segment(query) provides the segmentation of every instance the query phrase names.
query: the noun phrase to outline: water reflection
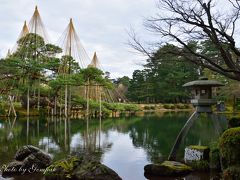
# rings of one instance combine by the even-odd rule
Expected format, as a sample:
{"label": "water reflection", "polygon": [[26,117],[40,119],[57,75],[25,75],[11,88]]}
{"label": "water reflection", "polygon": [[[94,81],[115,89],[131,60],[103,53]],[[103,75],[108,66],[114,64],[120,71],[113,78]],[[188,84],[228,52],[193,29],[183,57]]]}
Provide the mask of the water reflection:
{"label": "water reflection", "polygon": [[[202,118],[207,119],[207,121],[212,123],[213,125],[212,129],[209,130],[213,132],[215,129],[215,133],[218,137],[222,133],[224,128],[223,128],[220,123],[223,118],[225,123],[227,121],[225,116],[221,114],[219,115],[212,113],[202,113],[194,112],[189,118],[182,128],[177,137],[174,143],[169,156],[168,159],[169,160],[173,160],[173,161],[177,159],[177,153],[182,142],[185,138],[191,128],[195,122],[196,121],[201,121]],[[201,145],[201,141],[199,141],[198,145]],[[200,136],[199,139],[200,140],[201,140]]]}
{"label": "water reflection", "polygon": [[[102,162],[116,171],[124,179],[144,179],[143,168],[147,163],[155,162],[160,162],[166,159],[177,135],[189,116],[189,113],[169,113],[158,115],[148,115],[141,117],[129,117],[114,119],[95,120],[93,119],[86,120],[80,119],[72,119],[51,117],[46,119],[29,118],[23,119],[14,119],[0,120],[0,151],[0,164],[9,162],[13,157],[18,148],[27,144],[31,144],[45,150],[53,155],[55,160],[63,158],[70,154],[80,153],[87,151],[96,155]],[[205,118],[202,118],[195,122],[185,139],[180,148],[179,157],[183,156],[184,146],[192,144],[198,144],[207,145],[213,140],[217,138],[218,134],[214,130],[213,123]],[[225,126],[224,120],[219,120],[221,127]]]}
{"label": "water reflection", "polygon": [[16,117],[14,117],[12,121],[9,117],[8,119],[9,131],[7,138],[7,140],[10,140],[14,138],[13,129],[14,126],[16,121]]}

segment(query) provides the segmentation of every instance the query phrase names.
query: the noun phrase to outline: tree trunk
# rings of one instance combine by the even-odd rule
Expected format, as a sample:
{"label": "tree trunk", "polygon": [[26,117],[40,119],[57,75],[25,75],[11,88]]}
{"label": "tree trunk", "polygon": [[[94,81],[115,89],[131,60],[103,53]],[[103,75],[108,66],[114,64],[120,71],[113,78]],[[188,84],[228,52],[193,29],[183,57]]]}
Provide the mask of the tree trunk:
{"label": "tree trunk", "polygon": [[101,122],[102,111],[102,107],[101,96],[101,89],[100,87],[99,94],[99,116]]}
{"label": "tree trunk", "polygon": [[65,86],[65,117],[69,116],[68,115],[68,88],[66,84]]}
{"label": "tree trunk", "polygon": [[39,80],[38,83],[38,94],[37,107],[37,108],[39,112],[40,106],[40,78],[37,80]]}
{"label": "tree trunk", "polygon": [[89,82],[89,78],[88,77],[87,84],[87,112],[86,116],[87,114],[87,120],[89,117],[89,86],[90,86]]}
{"label": "tree trunk", "polygon": [[27,116],[29,116],[29,112],[30,104],[30,97],[29,92],[29,88],[28,86],[27,95]]}
{"label": "tree trunk", "polygon": [[71,116],[71,86],[69,86],[68,89],[68,115]]}
{"label": "tree trunk", "polygon": [[55,95],[54,100],[54,114],[56,117],[57,113],[57,99]]}
{"label": "tree trunk", "polygon": [[59,114],[61,118],[62,112],[62,102],[61,104],[62,98],[62,94],[60,90],[60,109]]}

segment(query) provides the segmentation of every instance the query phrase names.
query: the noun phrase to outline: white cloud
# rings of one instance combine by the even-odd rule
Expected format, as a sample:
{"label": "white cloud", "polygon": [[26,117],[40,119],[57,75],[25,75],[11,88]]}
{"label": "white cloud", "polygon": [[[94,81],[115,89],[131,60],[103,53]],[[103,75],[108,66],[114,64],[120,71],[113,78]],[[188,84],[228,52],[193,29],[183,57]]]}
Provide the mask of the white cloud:
{"label": "white cloud", "polygon": [[104,70],[109,71],[114,77],[126,75],[131,76],[134,69],[141,68],[136,63],[141,62],[142,57],[129,52],[128,48],[126,44],[128,37],[126,31],[131,25],[143,33],[142,27],[143,17],[148,17],[154,14],[155,6],[155,0],[97,0],[71,0],[51,1],[29,0],[21,0],[17,1],[1,0],[0,13],[0,37],[1,41],[0,46],[0,55],[4,57],[8,49],[13,47],[23,24],[24,20],[30,21],[35,5],[38,5],[41,16],[50,37],[51,42],[55,43],[67,26],[70,17],[73,18],[76,30],[84,46],[90,57],[92,57],[94,51],[97,51],[100,60]]}

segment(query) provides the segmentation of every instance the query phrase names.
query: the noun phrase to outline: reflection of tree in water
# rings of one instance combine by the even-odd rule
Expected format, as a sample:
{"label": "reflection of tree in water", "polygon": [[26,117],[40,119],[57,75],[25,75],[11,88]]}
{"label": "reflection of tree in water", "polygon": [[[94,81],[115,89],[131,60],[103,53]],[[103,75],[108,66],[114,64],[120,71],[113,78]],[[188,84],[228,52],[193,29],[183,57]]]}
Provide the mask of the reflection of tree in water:
{"label": "reflection of tree in water", "polygon": [[[60,159],[65,157],[69,154],[88,152],[95,154],[100,160],[103,154],[111,149],[113,143],[108,140],[112,137],[108,134],[112,131],[116,131],[125,134],[129,134],[134,146],[143,148],[147,154],[148,159],[153,162],[158,162],[167,157],[180,130],[189,116],[189,113],[168,113],[160,117],[153,115],[142,117],[135,117],[112,119],[104,119],[100,125],[99,120],[90,119],[87,126],[87,120],[70,120],[63,118],[57,118],[53,117],[48,119],[17,119],[14,123],[14,119],[8,120],[0,121],[0,142],[2,145],[0,149],[0,163],[6,163],[10,161],[19,147],[27,144],[31,144],[45,150],[54,155],[54,159]],[[205,145],[217,136],[214,133],[214,128],[210,121],[204,118],[201,120],[197,120],[187,136],[179,152],[183,156],[183,149],[185,145],[202,143],[201,144]]]}
{"label": "reflection of tree in water", "polygon": [[[134,146],[144,148],[148,156],[148,159],[153,162],[158,162],[166,159],[169,154],[172,147],[179,132],[183,126],[185,122],[189,116],[189,113],[172,113],[166,114],[161,118],[154,116],[143,117],[142,120],[129,127],[130,132],[130,136],[132,139]],[[188,145],[196,145],[194,144],[203,145],[210,145],[210,143],[214,141],[218,138],[219,134],[215,130],[213,121],[204,116],[196,120],[185,139],[181,145],[178,154],[177,158],[182,158],[184,153],[184,148]],[[219,122],[222,128],[226,127],[226,118],[219,118],[218,122]]]}
{"label": "reflection of tree in water", "polygon": [[22,127],[14,128],[14,125],[16,121],[13,119],[5,119],[7,120],[0,121],[1,126],[0,129],[0,143],[1,141],[0,155],[1,159],[0,160],[0,164],[2,164],[6,162],[8,162],[9,159],[12,159],[11,152],[13,152],[18,146],[20,137],[18,136],[17,135],[21,133],[22,129]]}
{"label": "reflection of tree in water", "polygon": [[161,159],[166,158],[171,149],[173,143],[180,129],[181,129],[185,122],[188,114],[182,113],[174,114],[176,113],[166,113],[168,114],[164,114],[164,116],[160,118],[156,116],[150,116],[142,117],[144,118],[140,121],[129,127],[130,132],[130,136],[132,139],[134,146],[139,147],[143,147],[146,152],[149,160],[153,162],[157,162],[163,160]]}
{"label": "reflection of tree in water", "polygon": [[[75,154],[81,152],[86,152],[93,153],[97,154],[98,158],[100,159],[105,150],[111,148],[111,144],[106,139],[102,140],[100,138],[102,134],[99,128],[100,127],[99,121],[95,120],[90,120],[88,128],[86,121],[82,120],[71,120],[64,118],[59,118],[54,117],[46,119],[18,119],[11,124],[8,123],[8,121],[0,121],[0,143],[5,145],[0,147],[0,163],[6,163],[10,161],[14,156],[19,147],[29,144],[36,146],[54,155],[54,159],[58,159],[66,157],[66,155],[71,154]],[[72,144],[72,138],[77,134],[80,138],[80,142],[76,144]]]}
{"label": "reflection of tree in water", "polygon": [[[101,133],[99,121],[95,120],[89,120],[87,123],[87,120],[71,120],[64,118],[62,119],[56,121],[58,122],[54,122],[57,120],[53,120],[49,125],[49,128],[52,129],[48,137],[56,144],[58,148],[48,148],[48,151],[53,154],[54,154],[55,159],[59,159],[64,157],[69,154],[76,154],[88,152],[89,153],[95,154],[100,159],[106,148],[112,147],[111,146],[111,144],[106,141],[101,141]],[[44,144],[45,147],[49,145],[45,144]],[[55,130],[53,132],[53,129],[57,129]]]}
{"label": "reflection of tree in water", "polygon": [[[202,145],[210,145],[210,143],[215,141],[218,139],[219,135],[220,132],[217,131],[214,122],[211,118],[206,116],[207,115],[202,114],[194,123],[190,130],[189,130],[188,134],[182,144],[182,146],[193,145],[191,144]],[[218,115],[217,119],[216,118],[215,124],[217,122],[221,128],[222,131],[227,128],[227,121],[225,116]]]}
{"label": "reflection of tree in water", "polygon": [[[103,120],[101,126],[100,125],[98,120],[89,120],[89,126],[87,126],[87,122],[83,120],[69,120],[62,118],[51,118],[47,120],[30,119],[28,122],[26,119],[17,120],[13,130],[15,132],[11,143],[8,142],[7,137],[10,128],[0,128],[1,142],[5,144],[5,148],[0,148],[0,155],[4,155],[7,151],[7,156],[1,156],[1,161],[7,162],[12,158],[19,147],[27,144],[31,144],[45,150],[54,155],[55,160],[65,157],[67,154],[83,152],[85,151],[97,154],[98,158],[101,158],[103,153],[110,150],[113,142],[108,141],[110,131],[117,131],[125,134],[130,132],[130,136],[133,140],[133,144],[137,147],[143,147],[148,154],[149,159],[156,159],[161,154],[165,156],[170,151],[171,145],[179,130],[184,123],[186,119],[184,115],[173,116],[169,114],[160,119],[152,116],[148,117],[137,117],[113,119],[107,119]],[[73,144],[73,137],[78,136],[77,143]],[[3,126],[7,126],[5,121]],[[168,123],[172,121],[174,123]]]}
{"label": "reflection of tree in water", "polygon": [[8,118],[8,119],[0,121],[1,126],[0,129],[0,141],[1,145],[0,152],[0,163],[6,163],[10,161],[14,156],[17,150],[22,146],[27,144],[31,144],[37,146],[38,144],[38,139],[37,126],[36,128],[32,128],[36,121],[30,118],[19,121],[21,120],[13,118]]}

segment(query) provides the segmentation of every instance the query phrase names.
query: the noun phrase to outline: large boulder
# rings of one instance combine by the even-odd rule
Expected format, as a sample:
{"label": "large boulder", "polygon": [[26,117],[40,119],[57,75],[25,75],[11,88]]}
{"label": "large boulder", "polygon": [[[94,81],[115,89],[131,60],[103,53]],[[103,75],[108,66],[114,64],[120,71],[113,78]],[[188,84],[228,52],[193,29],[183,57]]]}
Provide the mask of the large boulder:
{"label": "large boulder", "polygon": [[27,145],[22,147],[16,152],[15,156],[15,160],[20,161],[24,160],[24,159],[30,155],[30,154],[38,152],[40,149],[31,145]]}
{"label": "large boulder", "polygon": [[80,156],[72,156],[62,160],[56,162],[49,166],[46,171],[47,179],[61,179],[66,178],[74,180],[83,180],[87,179],[98,180],[121,180],[121,179],[116,172],[106,166],[102,164],[97,160],[89,155],[84,155]]}
{"label": "large boulder", "polygon": [[86,163],[79,166],[74,170],[73,175],[74,179],[81,180],[89,179],[100,180],[121,180],[117,173],[108,167],[100,163],[94,162],[96,163],[94,163],[88,162],[90,163]]}
{"label": "large boulder", "polygon": [[174,161],[165,161],[161,164],[150,164],[145,166],[144,169],[146,175],[161,176],[180,176],[185,175],[191,172],[192,170],[192,168],[182,163]]}
{"label": "large boulder", "polygon": [[38,148],[31,145],[27,145],[25,146],[24,146],[17,151],[15,155],[14,160],[7,165],[2,167],[2,176],[5,177],[12,177],[12,176],[28,174],[37,173],[44,171],[52,162],[52,159],[50,155]]}

